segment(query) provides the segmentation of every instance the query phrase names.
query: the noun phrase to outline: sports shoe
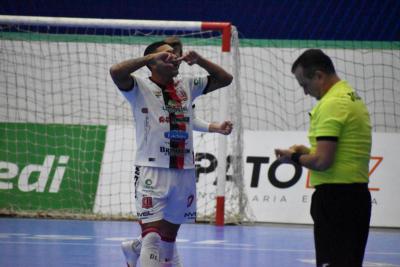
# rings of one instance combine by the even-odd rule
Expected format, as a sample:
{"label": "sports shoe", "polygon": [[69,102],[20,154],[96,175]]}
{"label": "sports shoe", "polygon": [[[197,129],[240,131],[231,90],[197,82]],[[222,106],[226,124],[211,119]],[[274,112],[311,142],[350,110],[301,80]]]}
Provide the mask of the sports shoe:
{"label": "sports shoe", "polygon": [[121,243],[121,247],[125,257],[127,264],[128,267],[135,267],[137,262],[138,257],[140,256],[141,242],[140,240],[136,239],[132,240],[124,241]]}

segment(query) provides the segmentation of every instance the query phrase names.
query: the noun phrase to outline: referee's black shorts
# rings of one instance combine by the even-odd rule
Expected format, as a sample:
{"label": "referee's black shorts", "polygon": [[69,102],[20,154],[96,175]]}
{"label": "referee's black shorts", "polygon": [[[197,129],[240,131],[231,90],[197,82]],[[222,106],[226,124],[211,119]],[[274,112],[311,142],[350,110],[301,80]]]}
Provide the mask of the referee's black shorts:
{"label": "referee's black shorts", "polygon": [[361,267],[363,261],[365,249],[368,237],[371,212],[371,196],[368,188],[368,184],[325,184],[316,186],[316,189],[312,196],[311,213],[314,223],[314,237],[316,253],[317,266],[342,267]]}

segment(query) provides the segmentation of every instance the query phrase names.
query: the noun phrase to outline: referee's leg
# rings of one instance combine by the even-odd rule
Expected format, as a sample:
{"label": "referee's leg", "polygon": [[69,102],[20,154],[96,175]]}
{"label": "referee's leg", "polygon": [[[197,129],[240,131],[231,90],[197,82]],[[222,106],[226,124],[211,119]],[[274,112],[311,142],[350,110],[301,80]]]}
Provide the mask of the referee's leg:
{"label": "referee's leg", "polygon": [[331,234],[332,232],[330,228],[329,218],[326,216],[325,207],[324,194],[323,190],[316,189],[312,196],[311,207],[310,211],[314,224],[313,228],[314,232],[314,241],[316,257],[316,263],[317,267],[325,266],[331,262],[331,249],[332,251],[331,242],[332,238]]}
{"label": "referee's leg", "polygon": [[332,267],[338,266],[343,267],[361,267],[363,261],[365,249],[368,237],[371,209],[371,197],[366,184],[365,186],[356,184],[358,185],[334,186],[328,186],[323,188],[323,190],[315,190],[320,192],[314,200],[319,202],[314,204],[314,214],[313,218],[316,217],[315,235],[317,260],[317,266],[324,266],[324,265]]}

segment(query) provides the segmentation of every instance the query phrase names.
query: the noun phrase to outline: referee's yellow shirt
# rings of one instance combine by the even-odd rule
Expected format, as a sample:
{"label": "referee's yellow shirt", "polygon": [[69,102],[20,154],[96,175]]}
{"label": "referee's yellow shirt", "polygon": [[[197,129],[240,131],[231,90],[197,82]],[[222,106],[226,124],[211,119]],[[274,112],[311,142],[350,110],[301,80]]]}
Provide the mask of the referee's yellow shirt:
{"label": "referee's yellow shirt", "polygon": [[328,169],[324,171],[317,171],[311,170],[310,182],[312,186],[323,184],[352,183],[367,183],[369,180],[368,176],[371,145],[371,126],[369,114],[366,105],[350,86],[346,81],[339,81],[323,96],[310,113],[310,126],[308,136],[311,146],[311,152],[315,151],[318,137],[337,137],[337,148],[333,165]]}

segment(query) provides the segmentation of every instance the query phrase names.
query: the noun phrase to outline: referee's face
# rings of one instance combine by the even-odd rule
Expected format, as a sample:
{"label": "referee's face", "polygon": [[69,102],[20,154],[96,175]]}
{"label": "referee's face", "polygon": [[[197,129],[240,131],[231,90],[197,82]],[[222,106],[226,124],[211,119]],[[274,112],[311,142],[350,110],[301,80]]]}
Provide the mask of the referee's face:
{"label": "referee's face", "polygon": [[320,85],[318,81],[317,76],[315,75],[311,78],[309,78],[305,76],[304,75],[303,66],[299,66],[295,69],[294,74],[299,84],[303,89],[305,94],[314,97],[319,100],[321,97],[321,92]]}

